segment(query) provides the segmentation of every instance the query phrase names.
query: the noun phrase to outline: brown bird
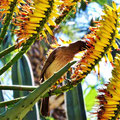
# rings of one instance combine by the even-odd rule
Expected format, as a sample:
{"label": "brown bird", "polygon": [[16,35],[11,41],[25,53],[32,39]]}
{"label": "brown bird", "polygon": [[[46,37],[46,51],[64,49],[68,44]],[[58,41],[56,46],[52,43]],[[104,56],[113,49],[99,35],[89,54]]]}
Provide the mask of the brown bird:
{"label": "brown bird", "polygon": [[[49,78],[56,72],[57,72],[68,63],[73,60],[75,54],[88,48],[88,46],[86,42],[81,40],[74,42],[70,44],[68,45],[70,46],[62,46],[57,48],[50,54],[43,67],[40,78],[41,82],[43,82],[43,81],[48,79]],[[49,114],[49,97],[47,97],[43,99],[41,103],[41,114],[44,116],[48,116]]]}

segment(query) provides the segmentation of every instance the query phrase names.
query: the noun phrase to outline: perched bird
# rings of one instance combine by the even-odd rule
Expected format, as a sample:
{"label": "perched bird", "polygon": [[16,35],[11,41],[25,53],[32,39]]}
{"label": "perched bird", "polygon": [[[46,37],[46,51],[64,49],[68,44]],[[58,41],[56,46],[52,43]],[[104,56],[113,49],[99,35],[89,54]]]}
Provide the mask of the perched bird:
{"label": "perched bird", "polygon": [[[52,76],[55,72],[57,72],[68,63],[73,60],[75,54],[76,54],[81,51],[86,50],[88,47],[87,43],[85,41],[81,40],[74,42],[70,44],[67,46],[62,46],[55,49],[53,51],[49,56],[44,65],[41,73],[40,80],[42,83],[45,79],[46,80]],[[41,114],[44,116],[48,116],[49,114],[49,97],[47,97],[43,99],[41,103]]]}

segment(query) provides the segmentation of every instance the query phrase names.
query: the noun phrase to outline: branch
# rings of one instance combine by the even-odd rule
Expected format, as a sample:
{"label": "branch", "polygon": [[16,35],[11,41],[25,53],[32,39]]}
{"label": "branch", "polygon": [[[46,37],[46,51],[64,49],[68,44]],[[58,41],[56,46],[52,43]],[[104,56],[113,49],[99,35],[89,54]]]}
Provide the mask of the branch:
{"label": "branch", "polygon": [[24,47],[11,59],[13,60],[11,60],[6,64],[3,66],[4,67],[0,69],[0,75],[1,75],[9,68],[21,57],[22,57],[23,54],[27,51],[34,41],[35,39],[34,35],[33,37],[30,38],[26,43],[25,45],[24,43]]}
{"label": "branch", "polygon": [[20,100],[26,97],[20,97],[9,101],[1,102],[0,103],[0,108],[3,107],[15,104],[16,103]]}
{"label": "branch", "polygon": [[26,91],[32,91],[36,89],[37,88],[39,87],[37,86],[30,86],[16,85],[10,85],[12,86],[4,85],[0,85],[0,90],[13,90]]}
{"label": "branch", "polygon": [[9,25],[12,18],[12,17],[14,10],[15,7],[17,3],[17,0],[13,0],[15,1],[11,2],[10,9],[9,8],[10,13],[7,14],[4,24],[2,31],[0,35],[0,44],[1,44],[5,36]]}
{"label": "branch", "polygon": [[68,70],[72,65],[76,63],[77,62],[73,62],[69,63],[63,68],[52,76],[52,77],[47,80],[36,89],[28,95],[28,96],[21,100],[16,104],[15,105],[15,106],[7,111],[1,115],[0,116],[0,120],[10,119],[14,120],[15,119],[21,119],[29,112],[36,102],[44,96],[51,87],[51,86],[55,84],[58,79],[60,79],[60,78],[64,73],[68,71]]}
{"label": "branch", "polygon": [[1,58],[13,51],[17,48],[16,45],[14,45],[0,52],[0,58]]}

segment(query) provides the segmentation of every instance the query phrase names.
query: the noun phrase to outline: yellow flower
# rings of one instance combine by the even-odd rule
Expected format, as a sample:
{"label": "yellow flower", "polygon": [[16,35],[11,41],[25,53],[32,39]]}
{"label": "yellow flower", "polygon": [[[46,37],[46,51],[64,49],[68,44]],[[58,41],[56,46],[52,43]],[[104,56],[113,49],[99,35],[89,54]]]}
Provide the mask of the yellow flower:
{"label": "yellow flower", "polygon": [[[115,47],[115,49],[118,49],[118,47],[115,41],[115,38],[120,38],[120,36],[117,29],[118,29],[117,27],[119,22],[120,12],[120,8],[117,9],[115,4],[113,1],[113,8],[107,5],[105,5],[106,9],[102,12],[104,12],[104,15],[102,15],[102,20],[96,22],[96,27],[90,27],[91,33],[87,35],[86,35],[84,39],[89,43],[90,47],[83,56],[81,60],[78,63],[76,67],[75,72],[77,74],[72,75],[71,78],[76,81],[76,80],[80,80],[78,79],[82,77],[80,76],[86,75],[93,69],[95,65],[97,65],[101,58],[105,56],[106,53],[108,57],[108,58],[112,64],[113,63],[113,59],[111,53],[111,46]],[[82,66],[87,66],[83,68]],[[83,71],[81,72],[79,74],[79,71]]]}
{"label": "yellow flower", "polygon": [[[12,3],[13,5],[16,0],[0,0],[0,19],[2,19],[4,23],[4,19],[3,18],[7,15],[5,14],[10,13],[10,7]],[[17,2],[16,6],[18,5],[21,3],[21,4],[26,2],[23,0],[17,0]],[[16,7],[16,13],[18,9],[17,7]]]}
{"label": "yellow flower", "polygon": [[[51,26],[56,26],[55,19],[56,18],[61,14],[58,13],[60,13],[59,9],[61,5],[65,4],[67,6],[63,1],[59,0],[32,0],[34,1],[29,0],[29,1],[27,0],[26,3],[18,5],[20,6],[18,7],[22,9],[19,9],[15,22],[15,26],[16,25],[20,28],[15,31],[16,35],[17,33],[18,40],[26,40],[28,39],[35,34],[40,34],[40,37],[44,36],[45,38],[47,37],[46,32],[47,30],[49,34],[53,36],[53,33],[50,27]],[[42,25],[44,21],[46,21],[43,27],[41,29],[41,23]],[[73,0],[70,0],[69,2],[69,6],[71,5],[70,2],[71,4]],[[47,18],[48,11],[49,13],[48,17]]]}
{"label": "yellow flower", "polygon": [[119,111],[120,107],[120,86],[119,88],[120,82],[120,54],[116,54],[118,55],[116,56],[114,66],[115,66],[112,72],[112,78],[111,78],[109,83],[107,84],[105,84],[105,89],[100,89],[98,90],[100,95],[97,96],[97,97],[99,104],[99,108],[97,112],[97,116],[99,120],[109,120],[107,119],[111,120],[115,120],[120,116],[119,113],[120,109]]}

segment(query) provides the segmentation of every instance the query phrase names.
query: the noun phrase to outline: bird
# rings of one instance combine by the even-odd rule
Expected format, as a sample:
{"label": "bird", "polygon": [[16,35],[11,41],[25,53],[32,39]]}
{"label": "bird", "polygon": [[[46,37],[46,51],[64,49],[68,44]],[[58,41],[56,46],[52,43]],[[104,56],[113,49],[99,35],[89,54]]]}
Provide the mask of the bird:
{"label": "bird", "polygon": [[[52,53],[50,54],[45,62],[41,71],[40,79],[40,83],[41,83],[48,79],[52,76],[53,76],[55,72],[57,72],[62,68],[68,63],[73,60],[74,57],[78,52],[86,50],[88,47],[89,49],[89,46],[87,42],[83,40],[78,40],[76,41],[71,43],[67,46],[62,46],[58,47],[52,51]],[[47,98],[43,98],[41,101],[41,114],[44,116],[49,116],[49,97],[45,97]]]}

